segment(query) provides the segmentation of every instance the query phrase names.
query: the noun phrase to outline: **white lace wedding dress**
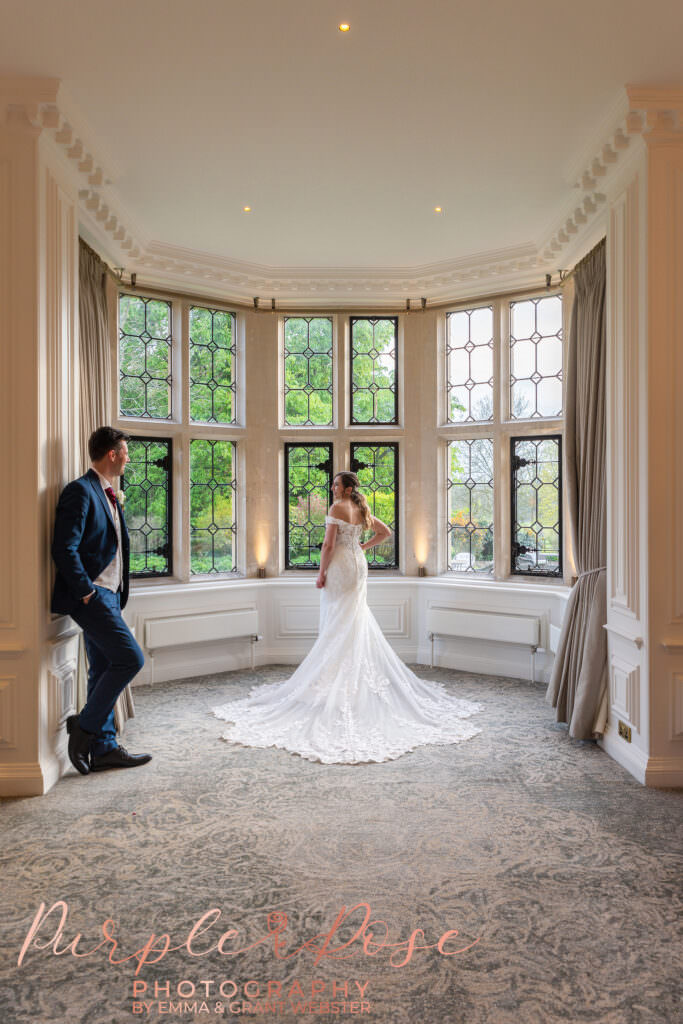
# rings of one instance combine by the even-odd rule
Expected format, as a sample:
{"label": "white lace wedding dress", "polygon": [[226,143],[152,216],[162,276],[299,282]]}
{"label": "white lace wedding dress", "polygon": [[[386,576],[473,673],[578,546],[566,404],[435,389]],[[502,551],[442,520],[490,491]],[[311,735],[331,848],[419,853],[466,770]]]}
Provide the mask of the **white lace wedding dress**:
{"label": "white lace wedding dress", "polygon": [[314,762],[349,764],[392,760],[422,744],[450,744],[468,739],[482,731],[463,719],[482,709],[480,704],[451,696],[440,683],[420,680],[395,654],[366,603],[368,565],[360,544],[361,527],[327,515],[326,522],[338,525],[335,549],[321,590],[319,636],[308,655],[288,680],[254,687],[247,696],[211,710],[214,715],[230,723],[222,738],[251,747],[280,747]]}

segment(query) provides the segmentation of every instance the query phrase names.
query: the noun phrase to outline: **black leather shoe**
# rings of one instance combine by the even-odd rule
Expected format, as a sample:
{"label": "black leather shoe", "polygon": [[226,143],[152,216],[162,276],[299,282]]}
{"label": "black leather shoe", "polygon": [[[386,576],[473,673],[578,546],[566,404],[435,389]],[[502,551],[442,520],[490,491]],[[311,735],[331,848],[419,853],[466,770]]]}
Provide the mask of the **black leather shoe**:
{"label": "black leather shoe", "polygon": [[144,764],[151,760],[151,755],[146,753],[142,754],[130,754],[124,747],[120,746],[100,755],[91,755],[90,762],[90,770],[94,772],[119,768],[129,768]]}
{"label": "black leather shoe", "polygon": [[66,725],[68,736],[68,755],[72,764],[82,775],[89,774],[89,753],[92,736],[80,727],[78,715],[70,715],[66,721]]}

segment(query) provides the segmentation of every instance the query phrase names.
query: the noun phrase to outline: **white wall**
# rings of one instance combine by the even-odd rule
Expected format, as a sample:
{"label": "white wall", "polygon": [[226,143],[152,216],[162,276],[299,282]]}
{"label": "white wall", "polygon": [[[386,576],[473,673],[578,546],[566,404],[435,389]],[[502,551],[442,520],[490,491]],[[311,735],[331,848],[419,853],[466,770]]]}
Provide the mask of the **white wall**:
{"label": "white wall", "polygon": [[[683,326],[683,95],[680,90],[629,88],[630,156],[607,184],[609,212],[608,245],[608,369],[607,398],[608,502],[608,656],[610,713],[602,746],[642,782],[655,786],[683,786],[683,458]],[[620,721],[630,732],[630,737],[618,734]]]}
{"label": "white wall", "polygon": [[[426,622],[427,610],[431,606],[539,616],[541,623],[541,648],[536,657],[536,680],[547,683],[568,593],[567,588],[458,582],[452,580],[394,576],[370,580],[368,587],[369,604],[389,642],[404,661],[429,664],[431,651]],[[224,583],[195,583],[190,586],[164,587],[145,585],[136,587],[125,613],[144,647],[147,622],[166,617],[197,616],[220,610],[257,609],[261,639],[255,647],[255,664],[298,664],[314,644],[318,632],[319,594],[310,575],[302,579],[286,578]],[[151,654],[134,685],[246,668],[250,665],[250,641],[237,639],[219,643],[183,643]],[[437,640],[435,665],[475,672],[529,679],[529,648],[514,645],[454,638]]]}

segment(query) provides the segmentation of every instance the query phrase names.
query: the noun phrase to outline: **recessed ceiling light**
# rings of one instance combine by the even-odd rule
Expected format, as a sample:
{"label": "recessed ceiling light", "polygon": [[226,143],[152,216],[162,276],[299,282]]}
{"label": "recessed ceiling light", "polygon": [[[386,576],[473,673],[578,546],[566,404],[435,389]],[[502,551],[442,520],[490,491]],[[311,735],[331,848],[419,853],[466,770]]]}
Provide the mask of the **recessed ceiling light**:
{"label": "recessed ceiling light", "polygon": [[442,213],[443,213],[443,209],[441,206],[437,206],[434,208],[434,212],[439,214]]}
{"label": "recessed ceiling light", "polygon": [[250,210],[253,209],[249,206],[244,206],[242,211],[247,213],[252,211]]}
{"label": "recessed ceiling light", "polygon": [[348,32],[350,29],[350,25],[347,23],[340,23],[338,27],[341,32]]}

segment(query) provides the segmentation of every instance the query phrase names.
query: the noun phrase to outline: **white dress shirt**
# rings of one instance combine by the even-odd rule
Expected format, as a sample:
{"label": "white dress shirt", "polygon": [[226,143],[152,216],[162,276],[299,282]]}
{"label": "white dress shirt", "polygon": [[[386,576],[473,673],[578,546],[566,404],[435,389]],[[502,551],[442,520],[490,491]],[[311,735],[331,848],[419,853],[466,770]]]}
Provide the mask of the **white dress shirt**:
{"label": "white dress shirt", "polygon": [[113,520],[117,537],[117,548],[115,556],[109,564],[93,582],[97,586],[116,592],[121,589],[123,580],[123,570],[121,550],[122,546],[120,517],[117,506],[112,503],[106,493],[106,489],[111,486],[109,480],[92,467],[98,476],[104,493],[105,503]]}

